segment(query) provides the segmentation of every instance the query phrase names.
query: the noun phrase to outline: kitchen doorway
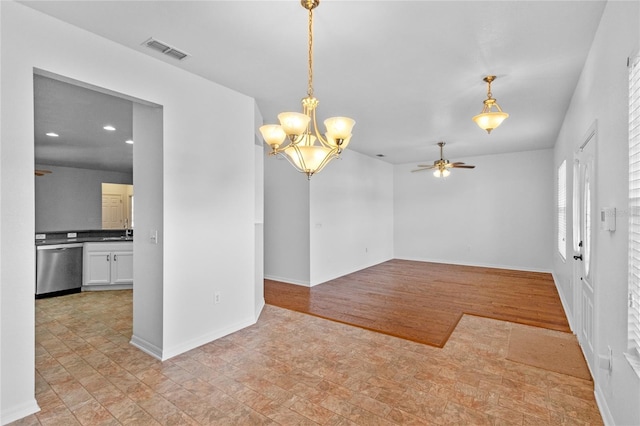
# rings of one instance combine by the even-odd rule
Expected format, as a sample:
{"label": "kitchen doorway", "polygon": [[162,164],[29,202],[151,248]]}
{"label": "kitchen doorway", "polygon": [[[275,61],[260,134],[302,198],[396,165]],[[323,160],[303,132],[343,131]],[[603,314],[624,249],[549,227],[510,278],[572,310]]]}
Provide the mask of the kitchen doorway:
{"label": "kitchen doorway", "polygon": [[[162,206],[163,106],[107,89],[34,68],[34,163],[37,168],[51,171],[36,179],[36,230],[75,231],[102,230],[102,182],[110,182],[136,186],[136,227],[155,235],[155,241],[133,237],[134,282],[133,287],[133,335],[138,320],[144,329],[144,337],[153,344],[161,331],[146,324],[161,324],[162,302],[151,295],[162,285],[162,240],[156,236],[162,236]],[[66,108],[64,104],[69,99],[55,99],[50,92],[42,97],[36,80],[54,86],[62,86],[75,93],[81,93],[84,106],[78,109]],[[59,196],[48,197],[46,208],[38,202],[39,188],[45,182],[49,182],[47,189],[57,188]],[[57,127],[51,115],[47,116],[43,111],[56,112],[62,113],[62,120]],[[88,112],[102,116],[95,119],[77,116],[74,120],[74,113]],[[46,211],[50,221],[38,221],[38,212]],[[116,109],[96,104],[101,99],[106,99]],[[105,144],[103,138],[118,135],[114,142]],[[88,128],[97,132],[83,135],[81,131]],[[61,218],[57,223],[50,218],[55,214]],[[133,217],[126,217],[128,226],[132,225]],[[147,288],[153,279],[153,289]],[[135,341],[132,335],[132,343],[139,348]],[[43,102],[45,109],[38,109]],[[58,136],[46,136],[53,132]],[[132,190],[130,200],[133,204]]]}

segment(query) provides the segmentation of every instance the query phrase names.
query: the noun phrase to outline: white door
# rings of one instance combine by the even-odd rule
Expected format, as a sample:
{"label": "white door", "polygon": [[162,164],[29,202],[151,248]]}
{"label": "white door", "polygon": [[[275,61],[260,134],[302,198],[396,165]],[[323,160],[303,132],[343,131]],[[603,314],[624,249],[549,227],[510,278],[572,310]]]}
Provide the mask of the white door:
{"label": "white door", "polygon": [[124,211],[123,207],[122,194],[102,194],[102,229],[121,229],[124,227],[123,216]]}
{"label": "white door", "polygon": [[573,227],[574,239],[574,273],[575,293],[574,297],[576,333],[589,367],[593,373],[595,367],[594,350],[594,324],[595,286],[593,268],[593,259],[596,229],[595,201],[594,197],[595,191],[595,152],[596,134],[594,130],[578,152],[575,159],[573,197],[574,221]]}

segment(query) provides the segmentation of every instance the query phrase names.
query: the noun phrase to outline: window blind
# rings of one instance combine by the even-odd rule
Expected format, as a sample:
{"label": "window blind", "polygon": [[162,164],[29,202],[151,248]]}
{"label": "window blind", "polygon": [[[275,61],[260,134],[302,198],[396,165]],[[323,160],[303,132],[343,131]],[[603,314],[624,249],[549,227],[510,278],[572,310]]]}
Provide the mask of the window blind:
{"label": "window blind", "polygon": [[557,194],[558,218],[557,216],[558,224],[558,235],[557,235],[558,251],[564,261],[566,258],[566,206],[567,202],[566,197],[566,160],[564,160],[558,168],[558,183]]}
{"label": "window blind", "polygon": [[629,349],[628,354],[633,358],[632,363],[638,372],[640,358],[640,55],[636,55],[629,63],[629,209],[628,213],[629,219],[629,261],[628,282],[629,288],[628,329]]}

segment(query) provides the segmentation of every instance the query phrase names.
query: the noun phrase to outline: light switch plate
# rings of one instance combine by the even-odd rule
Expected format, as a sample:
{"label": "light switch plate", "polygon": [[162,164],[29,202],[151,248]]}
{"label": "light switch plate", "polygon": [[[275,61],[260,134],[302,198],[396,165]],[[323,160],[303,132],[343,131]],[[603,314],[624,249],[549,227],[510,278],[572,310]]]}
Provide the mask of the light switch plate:
{"label": "light switch plate", "polygon": [[42,240],[46,239],[46,234],[36,234],[35,237],[36,240]]}
{"label": "light switch plate", "polygon": [[75,232],[70,232],[68,233],[67,234],[67,238],[75,238],[77,237],[77,233]]}

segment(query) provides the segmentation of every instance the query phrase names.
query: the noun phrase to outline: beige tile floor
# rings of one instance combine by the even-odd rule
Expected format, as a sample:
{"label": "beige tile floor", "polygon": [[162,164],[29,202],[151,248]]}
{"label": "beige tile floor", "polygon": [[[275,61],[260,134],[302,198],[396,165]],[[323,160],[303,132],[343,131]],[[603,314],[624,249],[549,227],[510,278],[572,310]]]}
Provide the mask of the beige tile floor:
{"label": "beige tile floor", "polygon": [[20,425],[87,425],[270,424],[295,425],[488,424],[492,425],[603,424],[594,400],[592,382],[515,363],[505,359],[511,323],[465,315],[444,348],[439,349],[267,305],[257,324],[164,362],[158,361],[131,346],[131,291],[84,293],[36,301],[36,397],[42,411],[14,423]]}

